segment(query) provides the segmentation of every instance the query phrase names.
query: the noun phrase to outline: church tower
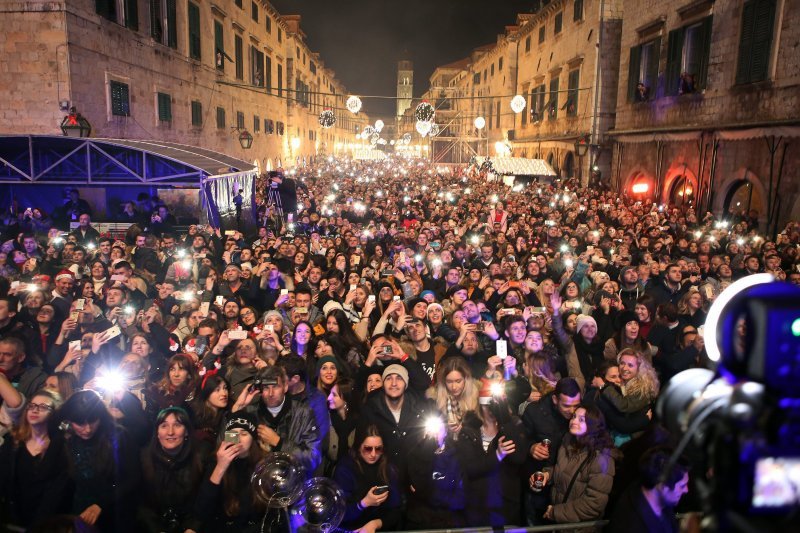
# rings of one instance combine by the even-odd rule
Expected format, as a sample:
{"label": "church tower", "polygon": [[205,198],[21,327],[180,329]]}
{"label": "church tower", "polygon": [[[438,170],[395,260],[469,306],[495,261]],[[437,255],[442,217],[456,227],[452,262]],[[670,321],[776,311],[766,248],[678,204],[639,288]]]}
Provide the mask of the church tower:
{"label": "church tower", "polygon": [[408,60],[402,60],[398,62],[397,87],[397,117],[400,118],[411,105],[412,101],[413,85],[413,63]]}

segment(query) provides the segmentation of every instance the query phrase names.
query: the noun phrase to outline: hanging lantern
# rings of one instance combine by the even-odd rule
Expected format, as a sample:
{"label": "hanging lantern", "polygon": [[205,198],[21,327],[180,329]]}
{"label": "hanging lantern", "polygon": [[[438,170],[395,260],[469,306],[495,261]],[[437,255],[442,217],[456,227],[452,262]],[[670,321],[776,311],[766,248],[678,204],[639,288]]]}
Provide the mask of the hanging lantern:
{"label": "hanging lantern", "polygon": [[423,101],[416,107],[415,112],[415,118],[419,121],[425,122],[429,122],[433,121],[435,113],[434,107],[427,101]]}
{"label": "hanging lantern", "polygon": [[431,128],[431,123],[427,121],[418,120],[416,123],[416,130],[423,138],[430,132]]}
{"label": "hanging lantern", "polygon": [[253,136],[246,130],[242,130],[238,137],[240,144],[243,149],[250,149],[252,145],[253,141]]}
{"label": "hanging lantern", "polygon": [[362,104],[361,100],[358,96],[352,95],[347,99],[346,103],[346,107],[351,113],[356,114],[361,110]]}
{"label": "hanging lantern", "polygon": [[327,129],[333,126],[336,122],[336,118],[334,112],[330,109],[324,109],[320,114],[318,119],[319,123],[323,128]]}
{"label": "hanging lantern", "polygon": [[77,112],[76,107],[71,107],[68,115],[64,116],[60,125],[63,135],[73,137],[89,137],[91,133],[91,126],[87,119]]}
{"label": "hanging lantern", "polygon": [[513,112],[517,114],[521,113],[524,109],[526,105],[526,101],[524,97],[520,95],[517,95],[512,98],[510,105]]}

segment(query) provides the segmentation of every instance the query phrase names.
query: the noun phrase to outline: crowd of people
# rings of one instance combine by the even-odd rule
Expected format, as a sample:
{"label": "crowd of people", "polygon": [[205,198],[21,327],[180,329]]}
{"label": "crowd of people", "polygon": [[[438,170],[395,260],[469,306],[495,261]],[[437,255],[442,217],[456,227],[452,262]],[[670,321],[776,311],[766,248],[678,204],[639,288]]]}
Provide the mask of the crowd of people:
{"label": "crowd of people", "polygon": [[4,219],[0,264],[0,522],[35,531],[53,531],[56,523],[81,523],[84,531],[216,532],[260,530],[268,506],[249,483],[256,465],[274,451],[289,453],[303,466],[306,477],[327,476],[338,482],[347,502],[341,529],[359,531],[591,522],[606,519],[608,531],[676,531],[675,509],[694,475],[707,476],[682,460],[663,471],[678,436],[668,434],[654,414],[654,403],[670,379],[683,370],[706,365],[704,321],[710,304],[734,279],[761,271],[800,285],[800,225],[792,222],[773,240],[758,233],[757,217],[732,212],[722,219],[684,207],[646,203],[606,190],[589,190],[570,180],[509,186],[476,168],[438,169],[424,161],[392,158],[379,163],[328,158],[286,174],[298,193],[296,208],[264,206],[256,235],[199,224],[180,231],[162,205],[137,216],[123,241],[99,234],[75,197],[75,230],[42,221],[43,207]]}

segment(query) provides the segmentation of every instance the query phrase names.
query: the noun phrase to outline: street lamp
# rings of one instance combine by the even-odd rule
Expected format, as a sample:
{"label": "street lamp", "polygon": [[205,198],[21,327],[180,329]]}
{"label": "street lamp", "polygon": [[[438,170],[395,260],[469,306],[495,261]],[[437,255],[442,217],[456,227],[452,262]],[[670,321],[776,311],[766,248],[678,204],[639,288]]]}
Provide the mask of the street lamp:
{"label": "street lamp", "polygon": [[[486,126],[486,122],[484,116],[479,116],[475,118],[474,123],[475,128],[478,130],[478,138],[479,136],[478,144],[478,148],[481,144],[481,130]],[[487,135],[487,140],[486,157],[489,157],[488,134]],[[479,154],[479,148],[478,152]]]}
{"label": "street lamp", "polygon": [[579,157],[579,179],[582,180],[583,158],[588,152],[590,146],[588,137],[585,135],[580,137],[575,141],[574,146],[576,155]]}
{"label": "street lamp", "polygon": [[253,137],[246,129],[241,131],[238,137],[239,143],[243,149],[250,149],[252,145],[253,141]]}
{"label": "street lamp", "polygon": [[87,119],[77,112],[74,106],[69,109],[70,110],[69,114],[64,117],[61,122],[60,127],[64,136],[75,137],[89,137],[91,133],[91,126]]}

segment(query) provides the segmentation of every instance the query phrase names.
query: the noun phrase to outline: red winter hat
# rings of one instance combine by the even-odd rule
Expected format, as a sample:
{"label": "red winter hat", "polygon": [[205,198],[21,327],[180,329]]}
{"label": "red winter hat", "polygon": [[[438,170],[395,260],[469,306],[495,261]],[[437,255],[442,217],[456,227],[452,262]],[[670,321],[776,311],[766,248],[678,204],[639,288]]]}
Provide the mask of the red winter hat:
{"label": "red winter hat", "polygon": [[504,396],[505,392],[504,384],[502,380],[492,380],[485,378],[481,378],[481,388],[479,394],[479,405],[489,405],[495,397]]}
{"label": "red winter hat", "polygon": [[75,281],[75,277],[73,273],[69,270],[65,269],[63,269],[56,275],[55,280],[56,282],[62,280],[60,279],[64,279],[68,278],[73,281]]}

